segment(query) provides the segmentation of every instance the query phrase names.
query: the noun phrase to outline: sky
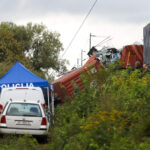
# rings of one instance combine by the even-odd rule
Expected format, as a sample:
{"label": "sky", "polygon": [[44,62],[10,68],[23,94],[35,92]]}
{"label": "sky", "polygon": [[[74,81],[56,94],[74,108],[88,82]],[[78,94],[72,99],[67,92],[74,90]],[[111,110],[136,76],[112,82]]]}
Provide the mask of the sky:
{"label": "sky", "polygon": [[70,61],[70,65],[68,65],[68,70],[77,65],[77,61],[81,65],[81,51],[82,49],[83,59],[86,60],[82,62],[85,63],[88,57],[87,54],[89,50],[89,41],[90,33],[95,36],[91,36],[91,45],[94,46],[96,45],[107,37],[111,37],[111,40],[96,48],[99,50],[104,46],[113,47],[119,49],[126,45],[137,43],[143,44],[143,27],[147,25],[150,21],[150,10],[149,8],[150,4],[150,0],[98,0],[95,6],[92,10],[90,14],[83,25],[80,31],[75,38],[69,48],[68,47],[72,39],[95,1],[96,0],[12,0],[0,0],[0,22],[10,21],[15,23],[18,25],[25,25],[30,22],[35,23],[41,23],[47,26],[50,31],[60,33],[60,40],[63,44],[63,47],[66,52],[64,56],[62,57],[63,53],[59,56]]}

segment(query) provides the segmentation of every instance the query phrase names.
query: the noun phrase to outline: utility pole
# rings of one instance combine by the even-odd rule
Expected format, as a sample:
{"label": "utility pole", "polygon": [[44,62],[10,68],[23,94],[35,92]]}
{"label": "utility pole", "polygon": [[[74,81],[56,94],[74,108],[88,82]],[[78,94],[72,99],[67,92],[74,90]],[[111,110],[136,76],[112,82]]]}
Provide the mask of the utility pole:
{"label": "utility pole", "polygon": [[77,58],[77,69],[79,66],[79,58]]}
{"label": "utility pole", "polygon": [[89,44],[89,51],[91,49],[92,45],[92,37],[98,37],[96,35],[92,35],[90,32]]}
{"label": "utility pole", "polygon": [[92,34],[90,32],[89,44],[89,51],[91,48],[91,38]]}
{"label": "utility pole", "polygon": [[86,52],[82,50],[81,51],[81,68],[83,65],[83,52]]}

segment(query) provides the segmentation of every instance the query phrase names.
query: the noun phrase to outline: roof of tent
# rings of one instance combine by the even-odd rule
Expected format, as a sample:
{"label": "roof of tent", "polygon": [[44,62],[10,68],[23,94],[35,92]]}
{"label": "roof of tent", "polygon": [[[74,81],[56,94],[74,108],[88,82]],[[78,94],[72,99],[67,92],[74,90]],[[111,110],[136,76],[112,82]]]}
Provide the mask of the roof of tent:
{"label": "roof of tent", "polygon": [[30,86],[39,87],[51,87],[51,84],[47,81],[37,76],[31,72],[21,64],[18,62],[16,62],[12,68],[0,79],[0,86],[1,88],[6,87],[26,87]]}

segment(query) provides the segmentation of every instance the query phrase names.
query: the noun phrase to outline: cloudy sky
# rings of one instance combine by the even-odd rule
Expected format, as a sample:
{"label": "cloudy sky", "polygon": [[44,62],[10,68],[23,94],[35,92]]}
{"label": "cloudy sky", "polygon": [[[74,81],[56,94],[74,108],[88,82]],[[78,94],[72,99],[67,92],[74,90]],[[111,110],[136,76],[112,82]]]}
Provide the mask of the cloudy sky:
{"label": "cloudy sky", "polygon": [[[92,37],[92,46],[96,45],[106,37],[110,36],[112,40],[108,41],[103,45],[100,46],[107,46],[119,48],[123,47],[123,46],[135,43],[142,43],[143,37],[143,27],[150,22],[150,10],[149,8],[150,4],[150,0],[98,0],[95,6],[82,27],[80,31],[71,45],[64,56],[64,57],[70,61],[69,69],[78,64],[76,59],[81,57],[81,50],[85,51],[83,56],[85,60],[88,56],[86,55],[89,50],[89,36],[91,32],[96,37]],[[90,9],[95,1],[96,0],[0,0],[0,21],[11,21],[19,25],[25,25],[29,22],[38,23],[42,23],[47,26],[50,31],[55,31],[61,33],[61,40],[65,51],[73,37]],[[99,49],[102,47],[96,47]]]}

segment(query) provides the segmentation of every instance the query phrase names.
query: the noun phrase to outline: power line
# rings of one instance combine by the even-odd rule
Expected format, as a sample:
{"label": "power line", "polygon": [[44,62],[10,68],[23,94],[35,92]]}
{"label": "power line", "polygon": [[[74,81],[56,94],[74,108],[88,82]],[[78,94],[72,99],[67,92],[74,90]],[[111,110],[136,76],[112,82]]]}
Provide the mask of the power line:
{"label": "power line", "polygon": [[86,20],[90,14],[91,12],[98,0],[95,0],[95,1],[92,6],[83,20],[81,24],[76,32],[73,37],[69,44],[62,55],[62,57],[66,54],[67,50],[68,50],[75,39],[80,30],[84,24]]}
{"label": "power line", "polygon": [[110,36],[106,37],[105,39],[101,41],[96,45],[93,47],[97,47],[106,42],[112,39]]}

